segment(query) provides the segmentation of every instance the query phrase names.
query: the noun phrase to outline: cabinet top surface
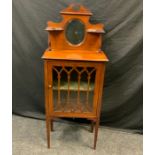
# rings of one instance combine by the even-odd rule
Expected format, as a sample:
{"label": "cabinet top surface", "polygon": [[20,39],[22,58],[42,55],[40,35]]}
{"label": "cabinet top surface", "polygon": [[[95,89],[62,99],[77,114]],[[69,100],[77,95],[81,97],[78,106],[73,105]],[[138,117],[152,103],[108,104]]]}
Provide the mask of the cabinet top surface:
{"label": "cabinet top surface", "polygon": [[65,50],[55,51],[50,51],[46,50],[42,56],[42,59],[46,59],[61,60],[70,60],[85,61],[92,61],[105,62],[109,61],[106,55],[102,51],[98,52],[95,53],[90,51],[86,51],[78,50],[77,52],[73,53],[71,49],[71,51],[69,50],[67,50],[63,51]]}

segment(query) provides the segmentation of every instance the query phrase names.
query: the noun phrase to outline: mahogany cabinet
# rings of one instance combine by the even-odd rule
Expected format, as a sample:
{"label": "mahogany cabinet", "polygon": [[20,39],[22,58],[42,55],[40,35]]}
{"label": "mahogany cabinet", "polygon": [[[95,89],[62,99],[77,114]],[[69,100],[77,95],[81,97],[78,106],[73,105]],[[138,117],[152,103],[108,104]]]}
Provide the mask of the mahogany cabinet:
{"label": "mahogany cabinet", "polygon": [[92,131],[94,130],[94,150],[96,147],[97,138],[100,119],[101,105],[101,100],[102,96],[104,79],[105,69],[105,65],[108,59],[104,53],[101,49],[102,38],[104,31],[104,24],[90,24],[89,19],[92,14],[90,11],[81,5],[70,4],[67,8],[60,12],[62,16],[62,20],[59,24],[51,21],[48,22],[46,30],[48,31],[48,49],[44,53],[42,57],[44,61],[44,71],[45,93],[46,120],[47,136],[47,140],[48,148],[50,148],[50,133],[53,127],[53,122],[54,118],[83,118],[87,119],[91,121],[91,125]]}

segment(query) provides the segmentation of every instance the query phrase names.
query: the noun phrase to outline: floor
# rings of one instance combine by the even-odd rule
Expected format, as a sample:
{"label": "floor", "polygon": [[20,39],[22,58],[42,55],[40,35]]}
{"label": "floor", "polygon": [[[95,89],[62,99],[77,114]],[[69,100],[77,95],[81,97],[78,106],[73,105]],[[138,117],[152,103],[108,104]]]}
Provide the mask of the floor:
{"label": "floor", "polygon": [[46,138],[46,134],[45,121],[27,118],[13,115],[13,155],[143,155],[143,135],[129,133],[106,127],[100,127],[96,151],[92,149],[94,134],[89,131],[91,126],[81,125],[76,123],[54,122],[54,132],[51,133],[51,148],[47,150]]}

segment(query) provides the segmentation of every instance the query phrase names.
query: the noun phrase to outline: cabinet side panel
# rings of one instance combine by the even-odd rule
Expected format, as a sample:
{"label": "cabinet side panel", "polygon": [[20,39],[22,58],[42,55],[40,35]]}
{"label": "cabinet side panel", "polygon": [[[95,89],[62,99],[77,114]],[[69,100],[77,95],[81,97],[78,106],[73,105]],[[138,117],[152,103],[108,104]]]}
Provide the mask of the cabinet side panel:
{"label": "cabinet side panel", "polygon": [[98,89],[98,99],[97,103],[98,101],[97,106],[97,112],[96,110],[97,114],[97,118],[100,120],[101,106],[102,106],[101,101],[102,103],[102,98],[103,90],[104,82],[105,68],[105,63],[102,63],[99,67],[99,71],[100,75],[98,79],[99,86]]}

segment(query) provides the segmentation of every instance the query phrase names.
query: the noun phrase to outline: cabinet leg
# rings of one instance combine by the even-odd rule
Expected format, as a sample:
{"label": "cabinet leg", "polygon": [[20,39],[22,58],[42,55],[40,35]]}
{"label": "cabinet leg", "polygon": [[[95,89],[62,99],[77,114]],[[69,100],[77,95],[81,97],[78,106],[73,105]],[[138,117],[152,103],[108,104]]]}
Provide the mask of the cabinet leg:
{"label": "cabinet leg", "polygon": [[53,129],[53,119],[51,119],[51,131],[55,131]]}
{"label": "cabinet leg", "polygon": [[96,149],[96,146],[98,135],[99,122],[99,120],[97,120],[95,124],[95,128],[94,139],[94,149]]}
{"label": "cabinet leg", "polygon": [[46,123],[47,137],[47,147],[50,148],[50,132],[51,128],[50,119],[48,118],[46,118]]}
{"label": "cabinet leg", "polygon": [[91,131],[93,134],[94,126],[94,121],[91,121]]}

